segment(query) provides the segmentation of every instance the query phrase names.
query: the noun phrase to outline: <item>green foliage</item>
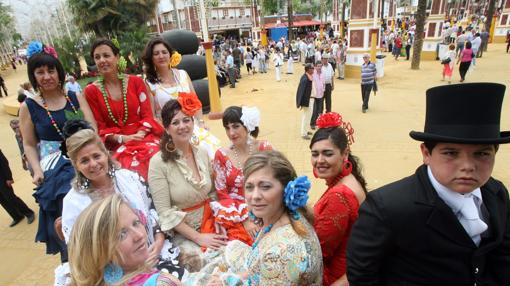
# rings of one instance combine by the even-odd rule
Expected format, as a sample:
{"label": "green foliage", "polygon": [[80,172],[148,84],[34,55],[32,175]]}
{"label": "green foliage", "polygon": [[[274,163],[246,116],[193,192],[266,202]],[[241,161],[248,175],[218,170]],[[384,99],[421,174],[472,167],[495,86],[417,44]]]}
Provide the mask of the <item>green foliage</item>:
{"label": "green foliage", "polygon": [[121,55],[123,55],[127,62],[127,71],[130,73],[141,73],[143,64],[141,57],[145,47],[145,45],[148,41],[150,36],[149,35],[148,27],[146,25],[142,25],[129,31],[121,32],[118,37],[118,41],[120,45]]}
{"label": "green foliage", "polygon": [[141,26],[146,26],[146,22],[151,19],[158,0],[68,0],[68,4],[74,16],[77,26],[84,32],[93,31],[97,36],[108,37],[116,37],[120,32],[129,31]]}
{"label": "green foliage", "polygon": [[11,38],[13,33],[15,30],[14,24],[14,20],[10,13],[11,11],[10,6],[4,5],[1,1],[0,4],[0,41],[6,40]]}
{"label": "green foliage", "polygon": [[59,59],[63,66],[65,71],[69,73],[74,75],[79,78],[81,74],[81,68],[79,63],[80,55],[82,50],[79,43],[76,39],[66,36],[56,40],[55,43],[55,49],[59,55]]}

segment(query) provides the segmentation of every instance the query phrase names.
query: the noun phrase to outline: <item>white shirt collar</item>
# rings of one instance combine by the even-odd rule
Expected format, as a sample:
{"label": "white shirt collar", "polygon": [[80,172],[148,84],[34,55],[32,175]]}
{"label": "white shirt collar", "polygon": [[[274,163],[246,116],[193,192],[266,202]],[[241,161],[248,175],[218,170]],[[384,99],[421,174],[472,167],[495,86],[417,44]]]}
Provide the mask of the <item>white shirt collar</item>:
{"label": "white shirt collar", "polygon": [[433,175],[430,166],[427,166],[427,170],[428,176],[431,182],[431,183],[441,199],[450,207],[456,215],[460,210],[463,205],[463,201],[462,200],[463,196],[469,195],[473,195],[479,199],[479,206],[483,202],[480,188],[476,189],[470,193],[464,194],[465,195],[453,191],[449,189],[437,181]]}

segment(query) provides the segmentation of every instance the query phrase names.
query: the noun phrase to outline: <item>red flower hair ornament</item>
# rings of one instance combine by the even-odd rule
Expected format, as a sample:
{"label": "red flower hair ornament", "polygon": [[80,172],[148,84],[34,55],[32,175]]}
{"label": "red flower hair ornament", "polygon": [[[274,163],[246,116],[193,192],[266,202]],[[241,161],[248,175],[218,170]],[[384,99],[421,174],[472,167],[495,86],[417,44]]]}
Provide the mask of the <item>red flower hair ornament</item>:
{"label": "red flower hair ornament", "polygon": [[179,92],[177,100],[181,106],[181,111],[187,115],[190,116],[194,116],[196,112],[202,108],[202,104],[198,98],[197,94],[193,92],[185,93],[187,92]]}
{"label": "red flower hair ornament", "polygon": [[343,129],[348,139],[348,144],[351,145],[354,141],[354,130],[350,122],[346,122],[342,120],[342,116],[335,112],[328,112],[320,115],[316,121],[316,125],[319,129],[330,128],[334,128],[339,127]]}

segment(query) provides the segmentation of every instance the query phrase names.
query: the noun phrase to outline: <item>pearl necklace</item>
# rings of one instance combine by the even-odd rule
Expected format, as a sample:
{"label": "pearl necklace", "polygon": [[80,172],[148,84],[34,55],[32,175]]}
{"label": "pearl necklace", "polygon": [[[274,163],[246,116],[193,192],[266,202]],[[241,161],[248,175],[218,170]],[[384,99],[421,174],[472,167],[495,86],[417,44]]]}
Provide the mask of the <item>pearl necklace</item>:
{"label": "pearl necklace", "polygon": [[[113,114],[111,107],[108,100],[108,94],[106,90],[105,91],[104,81],[104,77],[100,76],[98,80],[99,85],[101,93],[102,93],[106,108],[107,108],[108,114],[110,118],[117,126],[121,126],[118,121]],[[119,75],[119,80],[120,78],[122,83],[122,87],[121,94],[123,99],[124,115],[122,119],[122,127],[126,124],[128,117],[127,91],[127,76],[121,75]]]}
{"label": "pearl necklace", "polygon": [[[239,168],[242,168],[243,164],[241,164],[241,162],[239,158],[239,155],[237,149],[233,143],[231,148],[233,152],[234,156],[234,158]],[[248,157],[252,155],[253,153],[253,140],[249,139],[248,140],[247,144],[249,148],[248,155]]]}

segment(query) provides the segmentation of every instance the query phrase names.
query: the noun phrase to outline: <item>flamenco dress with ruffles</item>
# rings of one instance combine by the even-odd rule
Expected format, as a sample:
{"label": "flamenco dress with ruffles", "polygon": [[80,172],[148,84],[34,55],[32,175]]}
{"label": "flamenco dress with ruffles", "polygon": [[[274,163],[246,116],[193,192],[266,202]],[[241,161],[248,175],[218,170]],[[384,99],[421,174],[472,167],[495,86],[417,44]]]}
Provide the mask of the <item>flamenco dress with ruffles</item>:
{"label": "flamenco dress with ruffles", "polygon": [[347,186],[343,184],[337,184],[334,182],[330,182],[326,191],[314,206],[314,228],[319,239],[322,251],[324,270],[323,285],[328,286],[343,276],[346,272],[346,252],[347,242],[354,224],[358,216],[359,203],[354,192]]}
{"label": "flamenco dress with ruffles", "polygon": [[[27,98],[26,102],[35,130],[36,135],[39,141],[38,145],[40,158],[40,164],[44,174],[44,180],[42,184],[36,188],[33,195],[40,207],[39,212],[39,223],[37,233],[35,238],[36,242],[46,242],[46,254],[54,254],[61,253],[61,262],[67,261],[67,248],[65,242],[60,239],[55,231],[54,226],[55,219],[62,215],[63,199],[71,188],[71,182],[75,175],[75,172],[70,160],[61,154],[60,147],[63,141],[63,139],[52,124],[46,110],[31,98]],[[69,91],[68,96],[75,108],[68,102],[63,109],[51,112],[52,117],[61,131],[67,120],[76,119],[83,119],[83,115],[79,108],[79,103],[74,93]]]}
{"label": "flamenco dress with ruffles", "polygon": [[[127,119],[125,119],[125,112],[124,99],[114,100],[109,95],[108,90],[104,88],[106,95],[101,91],[98,84],[91,84],[86,87],[84,93],[96,120],[99,134],[108,149],[113,151],[113,158],[119,162],[122,167],[137,172],[146,180],[150,160],[153,155],[159,151],[159,142],[164,130],[160,124],[154,120],[150,102],[143,80],[136,76],[124,75],[127,79],[127,88],[125,96],[127,103]],[[116,142],[114,143],[110,140],[106,140],[108,136],[117,135],[132,135],[141,130],[147,133],[143,140],[133,140],[120,144]]]}
{"label": "flamenco dress with ruffles", "polygon": [[[215,221],[226,229],[229,240],[239,240],[249,245],[253,244],[253,240],[244,228],[243,223],[248,217],[248,211],[244,194],[244,177],[242,169],[235,166],[234,162],[227,155],[226,150],[222,149],[217,149],[213,163],[213,167],[215,180],[215,186],[218,197],[218,201],[210,203],[215,217]],[[257,151],[265,151],[273,149],[270,143],[266,141],[261,141],[258,147]]]}

